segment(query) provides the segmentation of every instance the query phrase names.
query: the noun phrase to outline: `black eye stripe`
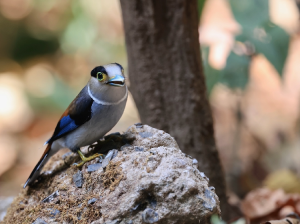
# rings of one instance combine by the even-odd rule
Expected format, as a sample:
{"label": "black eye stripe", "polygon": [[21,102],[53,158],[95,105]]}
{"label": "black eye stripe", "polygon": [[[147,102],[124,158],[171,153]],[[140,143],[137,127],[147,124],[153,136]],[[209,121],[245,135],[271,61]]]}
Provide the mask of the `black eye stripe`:
{"label": "black eye stripe", "polygon": [[98,72],[102,72],[103,74],[107,74],[107,73],[104,67],[102,66],[98,66],[94,68],[91,72],[91,76],[97,78],[97,74]]}

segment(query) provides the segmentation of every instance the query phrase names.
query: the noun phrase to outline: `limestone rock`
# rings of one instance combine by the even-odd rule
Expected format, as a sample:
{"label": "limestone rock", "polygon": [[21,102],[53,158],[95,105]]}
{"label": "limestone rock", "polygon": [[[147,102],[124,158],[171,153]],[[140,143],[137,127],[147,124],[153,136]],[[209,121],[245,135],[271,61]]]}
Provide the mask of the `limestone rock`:
{"label": "limestone rock", "polygon": [[[77,167],[63,165],[64,169],[55,169],[60,171],[52,176],[47,176],[32,186],[23,190],[9,209],[3,223],[32,223],[37,220],[42,220],[47,223],[90,223],[94,224],[115,223],[123,224],[130,223],[188,224],[199,223],[210,223],[210,217],[214,214],[220,215],[219,201],[213,187],[208,187],[208,178],[197,169],[198,161],[182,153],[174,139],[169,134],[145,125],[138,124],[130,127],[123,135],[135,140],[131,143],[125,142],[118,147],[110,148],[120,150],[115,157],[108,153],[109,162],[105,168],[101,167],[93,172],[88,172],[88,168],[91,164],[95,164],[99,160],[94,160],[87,163],[79,171]],[[54,164],[60,164],[62,157],[59,151],[50,161],[45,171]],[[55,200],[47,200],[47,204],[42,201],[54,192],[57,192]],[[79,176],[82,181],[80,189],[77,184]]]}

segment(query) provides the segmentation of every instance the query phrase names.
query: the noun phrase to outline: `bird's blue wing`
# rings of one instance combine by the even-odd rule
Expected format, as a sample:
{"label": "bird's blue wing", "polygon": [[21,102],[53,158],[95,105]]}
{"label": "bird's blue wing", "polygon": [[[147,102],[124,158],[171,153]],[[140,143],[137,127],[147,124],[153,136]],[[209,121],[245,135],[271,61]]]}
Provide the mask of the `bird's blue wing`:
{"label": "bird's blue wing", "polygon": [[60,138],[70,132],[74,130],[92,118],[92,112],[91,108],[93,103],[93,99],[89,96],[87,89],[87,87],[85,87],[72,102],[63,114],[56,127],[53,135],[45,144],[51,143],[52,142]]}

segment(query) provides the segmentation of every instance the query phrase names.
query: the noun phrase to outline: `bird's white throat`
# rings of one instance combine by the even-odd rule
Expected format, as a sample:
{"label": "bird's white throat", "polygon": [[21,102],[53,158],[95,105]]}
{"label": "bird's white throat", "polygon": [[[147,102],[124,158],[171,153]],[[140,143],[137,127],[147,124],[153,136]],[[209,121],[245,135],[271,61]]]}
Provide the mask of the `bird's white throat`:
{"label": "bird's white throat", "polygon": [[[128,93],[127,85],[126,87],[125,85],[126,90],[124,96],[120,99],[117,101],[106,101],[98,99],[93,95],[91,91],[89,85],[88,88],[88,93],[91,98],[98,104],[105,105],[116,105],[122,102],[127,99]],[[113,88],[117,88],[119,87],[115,87]]]}

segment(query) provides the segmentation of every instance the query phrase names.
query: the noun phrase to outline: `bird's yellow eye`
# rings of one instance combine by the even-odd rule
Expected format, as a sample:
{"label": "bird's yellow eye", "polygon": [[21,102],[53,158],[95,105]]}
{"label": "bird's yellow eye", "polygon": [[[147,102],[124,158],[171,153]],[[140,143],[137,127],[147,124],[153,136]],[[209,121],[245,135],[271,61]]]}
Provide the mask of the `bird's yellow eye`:
{"label": "bird's yellow eye", "polygon": [[123,67],[121,71],[124,76],[124,70]]}
{"label": "bird's yellow eye", "polygon": [[98,72],[97,75],[97,79],[101,82],[105,80],[106,78],[106,74],[102,73],[103,72]]}

